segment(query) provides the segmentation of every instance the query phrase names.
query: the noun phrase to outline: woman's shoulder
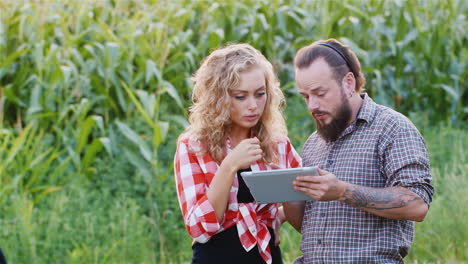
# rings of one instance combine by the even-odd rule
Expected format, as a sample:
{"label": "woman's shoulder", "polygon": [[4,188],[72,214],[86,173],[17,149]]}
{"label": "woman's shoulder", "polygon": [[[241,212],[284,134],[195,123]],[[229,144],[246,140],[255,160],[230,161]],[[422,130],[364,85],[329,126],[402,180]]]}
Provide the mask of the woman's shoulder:
{"label": "woman's shoulder", "polygon": [[277,136],[274,138],[274,142],[279,145],[285,145],[290,144],[290,139],[286,136]]}
{"label": "woman's shoulder", "polygon": [[199,154],[205,152],[205,147],[204,149],[203,145],[199,139],[194,134],[189,132],[184,132],[186,133],[181,134],[178,139],[178,145],[182,144],[186,145],[189,151]]}
{"label": "woman's shoulder", "polygon": [[292,151],[294,151],[294,147],[287,136],[276,136],[274,140],[274,144],[276,144],[276,148],[278,152],[283,153],[288,153]]}

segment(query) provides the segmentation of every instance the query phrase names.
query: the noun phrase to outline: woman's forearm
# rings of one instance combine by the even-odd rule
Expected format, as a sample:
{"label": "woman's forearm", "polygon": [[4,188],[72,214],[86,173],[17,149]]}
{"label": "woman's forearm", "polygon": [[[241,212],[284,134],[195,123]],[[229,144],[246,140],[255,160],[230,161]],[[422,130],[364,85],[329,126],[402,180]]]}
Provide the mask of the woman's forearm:
{"label": "woman's forearm", "polygon": [[224,216],[227,206],[229,198],[229,194],[231,187],[233,184],[234,176],[237,170],[235,167],[223,162],[220,166],[215,175],[207,191],[207,197],[214,209],[218,222],[221,222]]}

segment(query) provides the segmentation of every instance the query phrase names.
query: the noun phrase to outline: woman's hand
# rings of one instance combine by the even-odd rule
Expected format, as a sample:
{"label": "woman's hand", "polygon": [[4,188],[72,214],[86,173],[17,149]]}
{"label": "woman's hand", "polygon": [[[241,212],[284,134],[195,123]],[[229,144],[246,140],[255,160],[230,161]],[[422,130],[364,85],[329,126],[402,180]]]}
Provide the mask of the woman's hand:
{"label": "woman's hand", "polygon": [[239,169],[245,168],[249,166],[256,161],[261,159],[263,152],[260,146],[260,142],[258,138],[254,137],[255,138],[250,138],[242,140],[226,157],[223,162],[227,165],[237,168],[236,171]]}
{"label": "woman's hand", "polygon": [[245,168],[254,162],[262,158],[262,152],[258,138],[250,138],[241,141],[224,159],[214,177],[207,191],[207,196],[209,201],[213,207],[217,216],[217,220],[221,223],[227,207],[230,189],[233,183],[233,180],[236,173],[240,168]]}

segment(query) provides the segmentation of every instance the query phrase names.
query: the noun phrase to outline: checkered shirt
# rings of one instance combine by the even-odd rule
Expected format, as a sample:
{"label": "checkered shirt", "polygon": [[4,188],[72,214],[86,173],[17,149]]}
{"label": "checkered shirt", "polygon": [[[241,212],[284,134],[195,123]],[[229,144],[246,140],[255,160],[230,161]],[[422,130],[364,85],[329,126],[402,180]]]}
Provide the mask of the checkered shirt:
{"label": "checkered shirt", "polygon": [[[246,251],[249,251],[257,245],[261,256],[268,264],[272,262],[271,252],[268,244],[271,237],[267,227],[272,227],[273,220],[277,217],[278,204],[241,203],[237,203],[238,180],[236,175],[229,194],[228,206],[221,222],[217,221],[214,209],[207,198],[206,192],[219,166],[207,152],[203,150],[202,146],[190,137],[186,136],[179,139],[174,161],[175,176],[178,198],[187,231],[194,240],[194,242],[205,243],[214,235],[236,225],[241,243]],[[278,139],[277,155],[278,154],[280,168],[293,168],[301,166],[301,159],[287,138]],[[251,165],[251,170],[255,171],[271,169],[268,165],[260,161]]]}
{"label": "checkered shirt", "polygon": [[[403,115],[389,108],[376,104],[364,93],[364,100],[356,120],[345,130],[335,142],[326,143],[316,132],[312,134],[304,145],[302,158],[304,166],[317,166],[333,173],[341,180],[357,185],[380,188],[395,186],[405,187],[416,193],[429,205],[434,191],[430,184],[431,178],[429,162],[424,140],[414,125]],[[372,214],[337,201],[322,202],[309,200],[306,204],[302,228],[303,239],[301,245],[303,256],[297,259],[295,263],[403,263],[403,258],[407,255],[413,239],[414,222],[388,219]]]}

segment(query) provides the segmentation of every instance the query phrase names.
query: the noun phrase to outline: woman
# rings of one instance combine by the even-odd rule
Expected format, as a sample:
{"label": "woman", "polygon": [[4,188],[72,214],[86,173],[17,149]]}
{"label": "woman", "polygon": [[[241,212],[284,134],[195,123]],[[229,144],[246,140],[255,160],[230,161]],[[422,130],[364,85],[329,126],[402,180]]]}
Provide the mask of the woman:
{"label": "woman", "polygon": [[257,204],[240,176],[241,171],[254,171],[275,168],[291,168],[300,166],[300,159],[286,136],[287,132],[281,110],[284,99],[271,65],[259,51],[246,44],[235,44],[216,50],[206,58],[194,76],[193,105],[190,109],[189,126],[186,132],[179,137],[174,163],[178,197],[186,228],[194,240],[192,263],[208,264],[213,263],[282,263],[280,249],[275,243],[273,228],[275,220],[278,227],[285,220],[282,208],[278,209],[278,204]]}

